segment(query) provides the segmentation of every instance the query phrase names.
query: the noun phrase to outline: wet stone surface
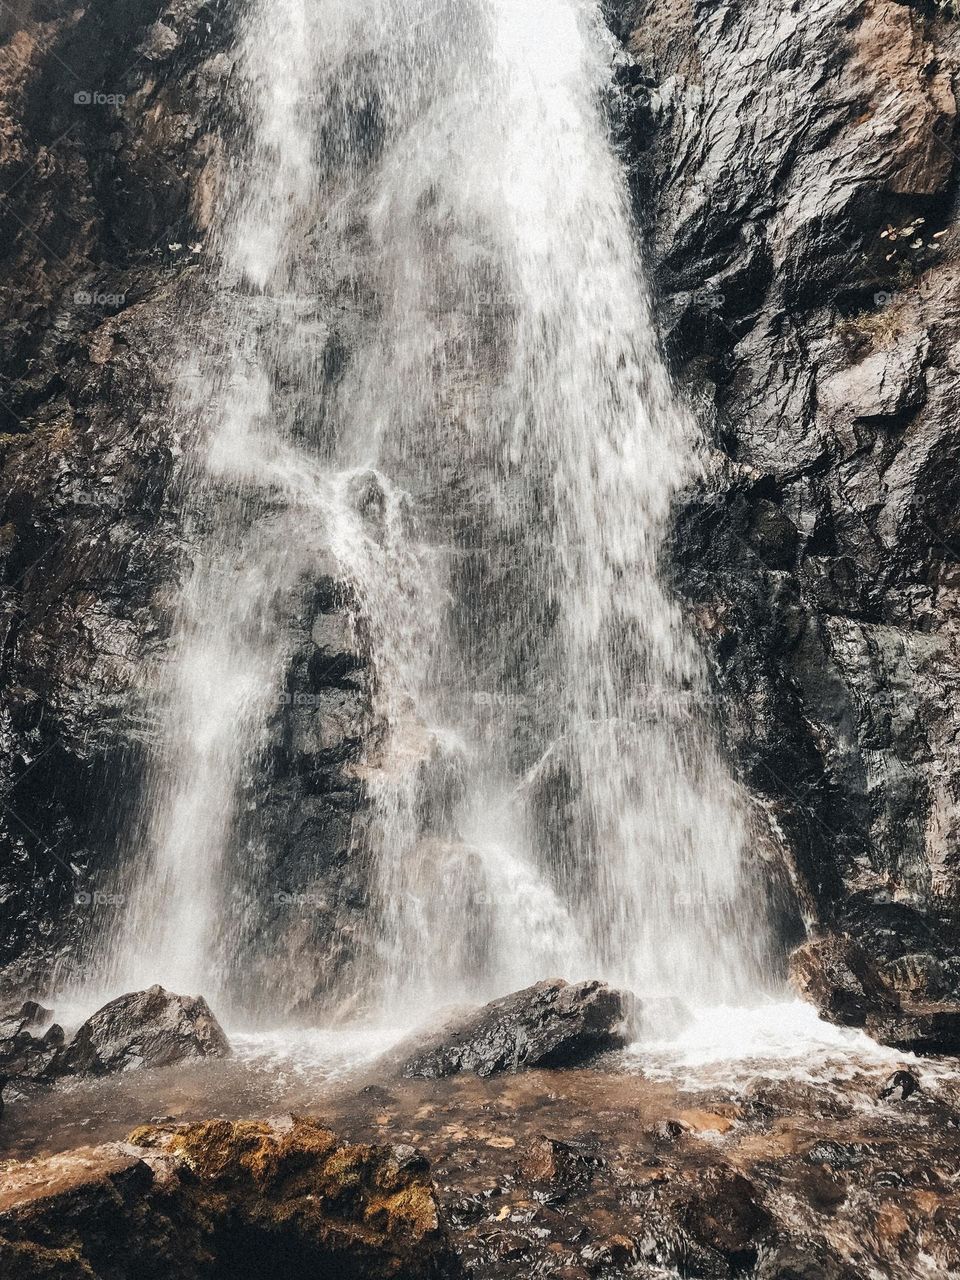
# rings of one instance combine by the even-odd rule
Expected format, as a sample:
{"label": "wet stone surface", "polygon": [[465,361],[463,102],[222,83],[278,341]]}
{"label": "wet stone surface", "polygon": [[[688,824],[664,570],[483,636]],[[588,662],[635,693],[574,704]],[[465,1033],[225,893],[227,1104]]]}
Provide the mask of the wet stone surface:
{"label": "wet stone surface", "polygon": [[476,1277],[658,1276],[858,1279],[871,1273],[912,1280],[924,1259],[930,1276],[948,1276],[960,1266],[960,1083],[943,1059],[902,1064],[919,1087],[907,1089],[887,1062],[837,1058],[782,1080],[760,1064],[714,1069],[687,1085],[630,1071],[580,1068],[484,1078],[466,1074],[443,1080],[403,1080],[323,1084],[305,1068],[239,1057],[95,1082],[72,1082],[52,1095],[12,1101],[2,1131],[3,1152],[12,1158],[127,1137],[140,1122],[310,1114],[350,1143],[412,1147],[428,1160],[440,1210],[458,1260]]}

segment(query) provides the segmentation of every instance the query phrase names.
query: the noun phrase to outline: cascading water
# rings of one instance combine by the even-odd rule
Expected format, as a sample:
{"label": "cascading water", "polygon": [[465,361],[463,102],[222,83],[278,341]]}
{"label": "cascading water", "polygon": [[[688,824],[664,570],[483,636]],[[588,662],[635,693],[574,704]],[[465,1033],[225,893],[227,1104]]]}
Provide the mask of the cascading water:
{"label": "cascading water", "polygon": [[[319,564],[334,558],[372,667],[374,722],[362,771],[371,803],[353,854],[366,865],[370,893],[358,953],[331,999],[394,1010],[499,993],[545,976],[601,976],[636,988],[728,999],[755,983],[762,937],[756,891],[744,866],[745,823],[735,789],[711,741],[703,664],[657,571],[674,498],[699,468],[696,426],[675,398],[660,356],[631,231],[624,181],[603,116],[612,55],[595,3],[579,0],[252,0],[237,60],[246,121],[226,181],[202,345],[183,384],[179,410],[192,441],[182,487],[198,531],[198,559],[182,593],[174,654],[157,697],[163,737],[144,801],[128,915],[109,947],[104,980],[113,987],[156,981],[244,1004],[215,949],[216,922],[234,891],[236,833],[276,708],[289,650],[285,624]],[[326,365],[331,319],[352,337],[335,380]]]}

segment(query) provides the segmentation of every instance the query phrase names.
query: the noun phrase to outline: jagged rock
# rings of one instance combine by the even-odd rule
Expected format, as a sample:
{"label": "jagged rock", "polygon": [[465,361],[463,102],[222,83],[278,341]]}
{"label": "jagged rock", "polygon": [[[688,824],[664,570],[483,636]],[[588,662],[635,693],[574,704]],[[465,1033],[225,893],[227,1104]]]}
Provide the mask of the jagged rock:
{"label": "jagged rock", "polygon": [[[170,634],[171,595],[191,555],[191,540],[170,483],[188,428],[171,406],[180,363],[171,350],[198,295],[208,285],[201,265],[222,182],[223,138],[235,125],[230,72],[238,9],[194,0],[79,1],[69,7],[31,4],[0,13],[0,188],[6,191],[0,252],[0,619],[6,639],[0,719],[0,993],[15,996],[49,984],[55,964],[83,971],[86,957],[123,904],[104,892],[141,794],[157,719],[144,668],[163,661]],[[263,903],[245,976],[252,996],[309,1008],[352,954],[348,914],[359,918],[365,895],[359,860],[346,858],[364,794],[352,767],[364,747],[351,719],[364,674],[361,655],[330,651],[331,632],[311,640],[311,627],[344,614],[343,592],[318,563],[315,592],[306,589],[301,625],[291,637],[288,700],[278,706],[263,769],[265,799],[247,819],[263,827],[249,838],[275,850],[283,875],[243,889]],[[340,913],[289,906],[303,894],[338,905]],[[83,103],[92,90],[113,100]]]}
{"label": "jagged rock", "polygon": [[0,1194],[0,1267],[6,1280],[128,1280],[175,1274],[179,1280],[219,1280],[270,1275],[282,1280],[322,1274],[349,1280],[425,1280],[457,1275],[432,1189],[426,1161],[407,1147],[345,1145],[316,1121],[302,1119],[283,1123],[213,1122],[176,1129],[142,1128],[125,1143],[80,1150],[6,1169]]}
{"label": "jagged rock", "polygon": [[407,1077],[441,1078],[465,1072],[486,1076],[529,1069],[579,1065],[609,1049],[623,1046],[628,1041],[624,1025],[634,1010],[634,998],[594,980],[572,984],[559,980],[545,981],[495,1001],[445,1027],[426,1044],[401,1060],[400,1073]]}
{"label": "jagged rock", "polygon": [[3,1110],[3,1089],[9,1081],[24,1080],[38,1081],[51,1078],[55,1073],[65,1039],[63,1029],[57,1024],[51,1024],[42,1036],[35,1036],[30,1029],[40,1027],[50,1019],[51,1013],[36,1002],[28,1001],[16,1012],[0,1017],[0,1115]]}
{"label": "jagged rock", "polygon": [[892,961],[881,965],[880,972],[885,982],[898,992],[902,1000],[910,1002],[953,1000],[960,987],[960,959],[945,960],[928,952],[909,952]]}
{"label": "jagged rock", "polygon": [[58,1074],[87,1074],[100,1075],[140,1068],[168,1066],[189,1058],[226,1057],[231,1046],[204,998],[178,996],[157,985],[145,991],[121,996],[100,1009],[80,1027],[58,1064]]}
{"label": "jagged rock", "polygon": [[953,1003],[904,1004],[896,1013],[886,1016],[873,1014],[867,1019],[866,1030],[882,1043],[902,1051],[925,1055],[929,1054],[952,1055],[960,1054],[960,1004]]}
{"label": "jagged rock", "polygon": [[7,1080],[19,1077],[38,1080],[55,1074],[56,1063],[65,1038],[63,1030],[58,1024],[52,1024],[41,1037],[35,1037],[28,1031],[23,1030],[6,1037],[0,1037],[0,1079]]}
{"label": "jagged rock", "polygon": [[694,1183],[695,1193],[688,1203],[685,1217],[689,1230],[700,1243],[720,1253],[738,1267],[751,1265],[757,1258],[757,1241],[772,1225],[773,1219],[764,1206],[758,1189],[747,1179],[732,1169],[721,1166],[703,1171]]}
{"label": "jagged rock", "polygon": [[824,1018],[839,1025],[861,1027],[880,1042],[903,1051],[921,1054],[960,1054],[960,1003],[904,999],[888,981],[861,944],[849,936],[833,934],[813,940],[796,949],[790,956],[790,977],[799,994],[816,1005]]}
{"label": "jagged rock", "polygon": [[960,467],[960,376],[955,352],[960,326],[956,86],[960,59],[960,28],[946,6],[881,0],[811,0],[800,5],[605,0],[615,28],[632,56],[622,128],[674,368],[697,400],[715,454],[709,481],[680,514],[676,578],[711,649],[730,740],[749,786],[771,815],[771,851],[789,862],[804,910],[784,904],[780,926],[792,943],[802,939],[801,915],[851,933],[883,966],[920,951],[947,965],[960,953],[957,836],[960,825],[960,705],[949,695],[960,669],[955,613]]}
{"label": "jagged rock", "polygon": [[604,1165],[604,1160],[595,1152],[581,1145],[576,1145],[542,1135],[524,1155],[518,1166],[518,1174],[522,1181],[569,1189],[575,1186],[583,1186],[590,1182],[596,1170]]}
{"label": "jagged rock", "polygon": [[899,1100],[904,1101],[922,1089],[917,1076],[911,1071],[903,1068],[895,1071],[881,1089],[880,1096],[884,1100],[893,1097],[899,1092]]}
{"label": "jagged rock", "polygon": [[704,1276],[726,1277],[744,1273],[756,1264],[763,1241],[772,1236],[773,1219],[754,1183],[723,1163],[686,1171],[682,1178],[665,1177],[655,1182],[637,1198],[642,1207],[644,1228],[639,1243],[642,1260],[658,1266]]}
{"label": "jagged rock", "polygon": [[36,1001],[26,1001],[16,1009],[0,1015],[0,1037],[12,1035],[31,1027],[43,1026],[53,1018],[53,1011],[45,1008]]}
{"label": "jagged rock", "polygon": [[801,996],[815,1004],[826,1020],[846,1026],[863,1027],[872,1013],[879,1011],[896,1012],[900,1006],[896,995],[883,981],[876,966],[862,946],[853,939],[843,935],[829,935],[806,943],[791,953],[789,965],[791,981]]}

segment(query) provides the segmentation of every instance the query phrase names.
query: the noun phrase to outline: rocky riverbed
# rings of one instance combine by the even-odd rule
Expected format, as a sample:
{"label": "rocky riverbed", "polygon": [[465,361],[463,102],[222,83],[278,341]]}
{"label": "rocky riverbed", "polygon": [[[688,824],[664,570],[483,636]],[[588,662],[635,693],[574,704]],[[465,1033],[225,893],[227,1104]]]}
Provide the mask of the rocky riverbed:
{"label": "rocky riverbed", "polygon": [[[654,1009],[639,1042],[624,1031],[638,1011],[596,984],[553,984],[532,988],[411,1038],[399,1029],[236,1034],[212,1056],[196,1045],[173,1066],[127,1066],[111,1074],[16,1082],[0,1131],[0,1256],[25,1280],[51,1274],[37,1249],[58,1251],[63,1276],[141,1277],[175,1261],[183,1277],[255,1276],[272,1267],[292,1277],[308,1264],[341,1265],[343,1275],[619,1277],[623,1276],[845,1280],[866,1275],[948,1277],[960,1266],[957,1185],[960,1174],[960,1076],[949,1059],[900,1055],[855,1030],[819,1022],[811,1006],[787,1003],[686,1015],[684,1024],[666,1027],[666,1009]],[[137,997],[121,1037],[114,1017],[112,1043],[145,1041],[144,1000]],[[126,1270],[110,1270],[110,1239],[125,1239]],[[224,1234],[230,1222],[248,1243],[241,1252]],[[586,1065],[544,1067],[565,1057]],[[177,1245],[162,1244],[177,1222]]]}
{"label": "rocky riverbed", "polygon": [[[8,1239],[12,1222],[33,1239],[25,1204],[62,1195],[63,1162],[44,1162],[48,1152],[83,1146],[87,1180],[102,1190],[104,1167],[119,1158],[125,1169],[156,1154],[158,1143],[179,1141],[180,1126],[217,1119],[222,1142],[232,1120],[262,1117],[289,1129],[284,1113],[304,1115],[365,1152],[401,1147],[412,1162],[411,1147],[424,1156],[449,1254],[436,1275],[547,1276],[575,1280],[590,1276],[778,1277],[782,1280],[853,1280],[867,1275],[948,1277],[960,1266],[957,1183],[960,1173],[960,1083],[935,1063],[911,1063],[895,1083],[895,1062],[874,1061],[850,1048],[810,1061],[787,1078],[769,1062],[729,1062],[685,1072],[645,1069],[644,1055],[612,1058],[592,1068],[541,1070],[484,1079],[471,1074],[439,1080],[382,1079],[332,1083],[291,1054],[283,1071],[275,1057],[194,1064],[106,1082],[73,1083],[54,1099],[11,1104],[2,1137],[7,1160],[0,1169],[0,1240]],[[84,1229],[69,1218],[46,1238],[83,1252]],[[115,1213],[135,1215],[139,1199],[162,1195],[144,1173],[147,1186]],[[217,1175],[233,1186],[242,1162],[234,1151]],[[217,1269],[191,1271],[192,1253],[184,1247],[180,1275],[220,1275]],[[284,1219],[283,1206],[266,1193],[263,1213]],[[129,1271],[91,1274],[147,1275],[131,1262]],[[185,1147],[198,1140],[196,1127],[186,1129]],[[291,1259],[301,1247],[291,1225]],[[14,1154],[40,1163],[9,1163]]]}

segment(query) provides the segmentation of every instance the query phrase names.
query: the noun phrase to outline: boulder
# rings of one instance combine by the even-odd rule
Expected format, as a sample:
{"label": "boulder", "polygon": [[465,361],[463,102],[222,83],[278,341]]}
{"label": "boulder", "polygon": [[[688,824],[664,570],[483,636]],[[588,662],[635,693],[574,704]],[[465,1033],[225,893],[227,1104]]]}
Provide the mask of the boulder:
{"label": "boulder", "polygon": [[960,1055],[960,1003],[930,1003],[904,1004],[892,1014],[867,1018],[866,1031],[880,1042],[904,1052],[911,1052],[920,1055]]}
{"label": "boulder", "polygon": [[791,953],[789,964],[790,979],[801,996],[816,1005],[825,1020],[844,1026],[864,1027],[871,1016],[896,1013],[900,1000],[882,978],[877,967],[861,945],[848,935],[832,934],[809,941]]}
{"label": "boulder", "polygon": [[960,1004],[954,1001],[904,999],[860,944],[846,934],[832,934],[808,942],[791,953],[789,966],[791,980],[801,996],[815,1004],[825,1019],[840,1025],[862,1028],[877,1041],[906,1053],[954,1055],[960,1053]]}
{"label": "boulder", "polygon": [[19,1079],[37,1081],[49,1078],[54,1074],[64,1043],[64,1031],[56,1024],[51,1025],[41,1037],[32,1033],[50,1019],[51,1013],[35,1002],[27,1001],[17,1011],[0,1016],[0,1115],[3,1108],[2,1090],[9,1081]]}
{"label": "boulder", "polygon": [[0,1039],[7,1038],[27,1028],[37,1028],[43,1026],[53,1018],[53,1011],[45,1008],[37,1002],[31,1000],[25,1002],[17,1008],[4,1012],[0,1017]]}
{"label": "boulder", "polygon": [[915,1073],[905,1068],[900,1068],[891,1075],[882,1088],[879,1095],[882,1100],[895,1098],[899,1090],[899,1101],[905,1101],[923,1089]]}
{"label": "boulder", "polygon": [[467,1071],[483,1077],[529,1069],[579,1066],[605,1051],[627,1044],[626,1023],[634,1015],[635,999],[628,993],[615,990],[596,980],[572,984],[553,979],[503,997],[450,1023],[411,1053],[399,1051],[399,1069],[402,1076],[439,1079]]}
{"label": "boulder", "polygon": [[145,991],[123,995],[100,1009],[80,1027],[58,1064],[58,1074],[84,1074],[103,1075],[144,1067],[149,1068],[167,1066],[189,1059],[210,1057],[221,1058],[230,1054],[230,1046],[224,1033],[203,997],[179,996],[156,985]]}
{"label": "boulder", "polygon": [[142,1280],[146,1276],[176,1275],[179,1280],[217,1280],[268,1275],[278,1280],[325,1274],[343,1280],[379,1280],[387,1277],[414,1280],[456,1275],[425,1160],[410,1147],[347,1145],[313,1119],[266,1123],[216,1121],[178,1128],[144,1127],[126,1142],[85,1149],[6,1168],[0,1191],[0,1273],[9,1280]]}

